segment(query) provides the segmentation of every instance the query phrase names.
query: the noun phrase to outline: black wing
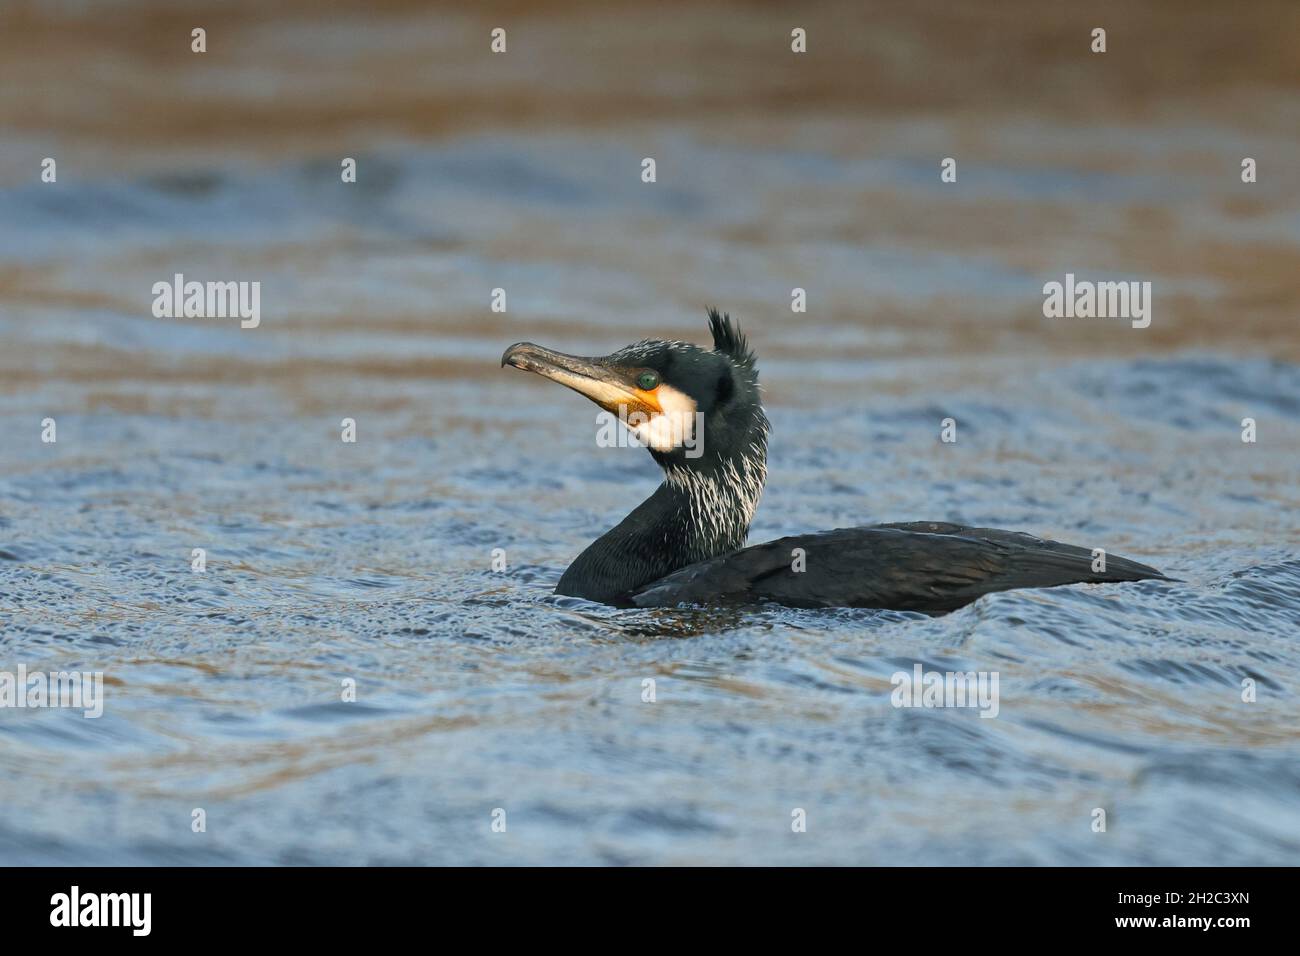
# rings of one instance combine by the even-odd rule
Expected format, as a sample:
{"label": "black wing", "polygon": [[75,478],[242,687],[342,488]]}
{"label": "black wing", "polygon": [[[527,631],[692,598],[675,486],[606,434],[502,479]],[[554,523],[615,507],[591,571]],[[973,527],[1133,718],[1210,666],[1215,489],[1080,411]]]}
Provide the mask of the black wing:
{"label": "black wing", "polygon": [[[1154,568],[1107,553],[1104,572],[1094,572],[1092,550],[1019,533],[933,522],[909,522],[837,530],[778,539],[689,566],[639,589],[629,599],[641,607],[771,602],[796,607],[859,607],[944,613],[962,606],[987,593],[1018,588],[1040,588],[1076,583],[1120,582],[1165,577]],[[802,549],[804,570],[795,572],[795,549]]]}

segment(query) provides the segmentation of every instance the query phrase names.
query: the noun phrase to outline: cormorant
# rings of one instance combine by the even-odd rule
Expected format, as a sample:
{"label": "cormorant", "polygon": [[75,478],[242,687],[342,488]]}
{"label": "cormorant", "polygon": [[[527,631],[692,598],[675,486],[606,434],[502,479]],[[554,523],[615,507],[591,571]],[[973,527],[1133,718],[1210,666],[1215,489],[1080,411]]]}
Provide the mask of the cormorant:
{"label": "cormorant", "polygon": [[737,323],[710,308],[711,350],[687,342],[646,340],[599,358],[574,357],[525,342],[508,347],[501,363],[544,376],[581,393],[625,423],[664,470],[664,483],[626,518],[583,551],[562,576],[555,593],[622,607],[775,603],[795,607],[859,607],[946,613],[993,591],[1162,578],[1155,568],[1107,554],[1103,571],[1095,572],[1092,551],[1022,533],[922,521],[847,528],[783,538],[747,548],[743,545],[765,481],[768,422],[761,405],[755,357]]}

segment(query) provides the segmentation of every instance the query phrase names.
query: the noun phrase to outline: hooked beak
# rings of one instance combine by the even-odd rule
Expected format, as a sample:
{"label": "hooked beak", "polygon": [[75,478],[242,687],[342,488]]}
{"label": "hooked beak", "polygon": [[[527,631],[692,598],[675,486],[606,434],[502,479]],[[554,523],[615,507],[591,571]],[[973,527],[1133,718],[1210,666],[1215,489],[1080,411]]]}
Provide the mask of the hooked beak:
{"label": "hooked beak", "polygon": [[662,412],[660,404],[655,394],[641,389],[634,384],[629,373],[603,359],[574,356],[558,352],[531,343],[523,342],[509,347],[503,354],[501,364],[532,372],[557,382],[587,397],[607,411],[625,416],[630,412],[639,411],[648,415]]}

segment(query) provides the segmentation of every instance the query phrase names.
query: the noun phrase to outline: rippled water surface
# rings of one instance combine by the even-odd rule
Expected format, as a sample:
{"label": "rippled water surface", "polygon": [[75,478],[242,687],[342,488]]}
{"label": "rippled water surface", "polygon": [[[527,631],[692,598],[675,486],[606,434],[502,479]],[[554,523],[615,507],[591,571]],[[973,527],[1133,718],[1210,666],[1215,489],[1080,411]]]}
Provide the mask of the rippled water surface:
{"label": "rippled water surface", "polygon": [[[1293,863],[1300,848],[1300,492],[1300,354],[1295,335],[1300,192],[1275,178],[1244,199],[1234,176],[1243,139],[1281,164],[1297,147],[1284,94],[1240,111],[1187,96],[1139,127],[1122,114],[1072,127],[1051,109],[990,111],[973,134],[964,117],[845,104],[837,72],[784,79],[799,109],[769,89],[746,44],[784,18],[757,14],[720,53],[751,85],[691,71],[690,43],[630,111],[619,66],[710,27],[696,12],[667,24],[592,20],[594,60],[580,70],[564,52],[564,17],[531,22],[541,49],[497,77],[460,47],[482,24],[394,6],[364,28],[235,20],[245,43],[182,83],[162,84],[133,34],[97,47],[102,75],[139,79],[99,94],[124,107],[138,94],[152,103],[132,119],[157,151],[70,108],[48,129],[12,105],[0,205],[0,670],[103,670],[106,711],[0,710],[0,863],[487,863],[1174,864]],[[849,525],[924,518],[1029,531],[1153,563],[1176,580],[994,594],[943,618],[860,610],[616,610],[550,594],[568,561],[652,491],[658,474],[644,451],[596,447],[594,408],[573,394],[498,365],[502,347],[521,338],[592,355],[649,335],[703,340],[705,305],[737,314],[757,348],[772,423],[769,482],[750,540]],[[1041,284],[1067,271],[1156,282],[1153,325],[1042,319]],[[150,286],[174,275],[262,281],[262,324],[152,318]],[[925,668],[1000,673],[1000,713],[891,707],[891,674]],[[304,79],[270,107],[236,77],[334,77],[347,70],[392,94],[367,126],[336,87],[337,125]],[[165,139],[150,117],[178,115],[195,88],[210,90],[215,126]],[[939,193],[935,158],[963,148],[964,191]],[[57,128],[62,171],[56,188],[30,176]],[[41,70],[15,32],[4,75]],[[479,78],[469,100],[430,61]],[[946,27],[923,18],[891,27],[923,38]],[[338,155],[356,155],[358,184],[338,183]],[[640,158],[660,158],[654,190],[639,181]],[[42,90],[65,106],[72,96],[53,72]],[[809,313],[790,313],[791,287],[809,289]],[[487,310],[492,288],[508,289],[508,313]],[[955,445],[937,441],[944,417],[960,423]],[[192,548],[207,549],[207,573],[191,573]],[[341,419],[357,421],[357,443],[340,442]],[[807,811],[807,833],[791,832],[792,809]],[[44,418],[57,420],[57,443],[40,441]],[[508,831],[491,832],[493,809],[506,809]]]}

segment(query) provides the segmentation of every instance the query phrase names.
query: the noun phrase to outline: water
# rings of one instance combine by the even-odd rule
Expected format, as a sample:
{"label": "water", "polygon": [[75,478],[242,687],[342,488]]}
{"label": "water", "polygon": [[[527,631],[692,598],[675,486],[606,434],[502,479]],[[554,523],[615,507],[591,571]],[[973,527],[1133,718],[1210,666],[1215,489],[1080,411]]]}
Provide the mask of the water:
{"label": "water", "polygon": [[[820,110],[753,109],[742,83],[698,100],[700,77],[684,69],[662,97],[681,108],[628,117],[619,56],[640,50],[638,32],[599,18],[592,34],[613,46],[541,98],[552,123],[520,122],[480,91],[487,125],[456,115],[431,132],[398,105],[370,135],[361,119],[335,135],[295,125],[317,94],[291,86],[270,113],[165,141],[149,113],[132,116],[154,151],[69,112],[57,189],[18,168],[46,146],[15,118],[0,200],[0,670],[103,670],[107,704],[99,720],[68,710],[0,710],[0,861],[8,864],[549,863],[1195,864],[1293,863],[1300,848],[1297,670],[1300,665],[1300,352],[1293,332],[1300,208],[1281,171],[1244,203],[1231,177],[1243,133],[1231,109],[1184,106],[1137,130],[992,111],[975,140],[939,118],[859,115],[835,98],[836,76],[804,79]],[[569,559],[650,493],[659,478],[644,451],[595,447],[595,409],[576,395],[497,364],[503,347],[522,338],[589,355],[650,335],[703,340],[705,304],[737,314],[757,347],[772,425],[769,483],[750,540],[856,524],[925,518],[1029,531],[1151,562],[1177,580],[994,594],[943,618],[860,610],[616,610],[550,594]],[[457,82],[403,71],[429,56],[409,39],[429,15],[412,9],[353,31],[346,23],[267,35],[303,75],[330,76],[385,51],[375,88]],[[1067,272],[1156,282],[1153,326],[1041,318],[1041,284]],[[262,281],[263,324],[152,318],[150,286],[173,276]],[[1000,672],[1000,713],[892,708],[891,675],[923,667]],[[961,193],[939,192],[929,158],[958,150],[971,169]],[[1294,148],[1294,129],[1265,111],[1249,132],[1277,157]],[[256,99],[241,83],[265,46],[225,55],[227,97]],[[361,141],[357,186],[339,184],[337,141]],[[536,24],[545,62],[562,63],[563,18]],[[497,93],[508,99],[533,88],[522,58]],[[450,51],[477,23],[421,34]],[[653,191],[639,182],[639,158],[652,152],[661,172]],[[154,108],[178,110],[184,94],[153,86]],[[112,68],[148,81],[155,67],[127,59]],[[791,315],[789,290],[809,289],[809,314]],[[493,287],[509,292],[505,316],[486,309]],[[959,421],[956,445],[936,440],[946,416]],[[57,444],[39,441],[44,417],[57,420]],[[1242,418],[1257,419],[1258,442],[1241,442]],[[192,548],[207,549],[207,573],[191,572]],[[560,110],[583,92],[592,117]],[[356,420],[357,443],[340,442],[342,419]],[[16,49],[7,69],[41,69]],[[807,812],[807,833],[790,831],[794,808]],[[664,32],[704,29],[690,14]]]}

